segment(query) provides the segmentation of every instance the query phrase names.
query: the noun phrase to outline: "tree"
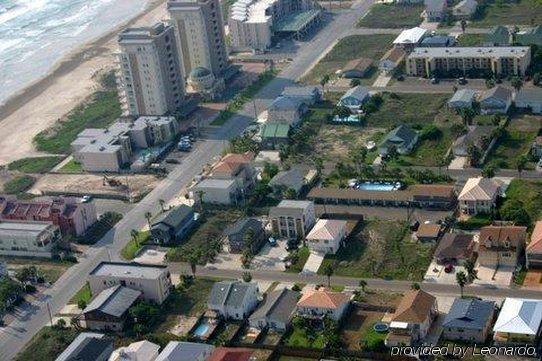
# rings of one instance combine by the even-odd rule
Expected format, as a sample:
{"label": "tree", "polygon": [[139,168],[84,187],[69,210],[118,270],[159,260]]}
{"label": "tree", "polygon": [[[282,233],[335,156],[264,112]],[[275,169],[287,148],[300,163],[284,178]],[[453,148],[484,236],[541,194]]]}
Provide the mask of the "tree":
{"label": "tree", "polygon": [[344,106],[339,105],[335,107],[333,111],[333,115],[334,115],[341,119],[348,118],[351,114],[350,110],[349,108]]}
{"label": "tree", "polygon": [[464,267],[466,271],[467,275],[467,279],[469,283],[471,283],[476,279],[478,279],[477,272],[477,271],[475,268],[475,262],[470,259],[469,259],[465,261]]}
{"label": "tree", "polygon": [[329,74],[325,74],[320,80],[320,85],[321,85],[323,89],[323,93],[325,94],[325,88],[326,84],[330,81],[330,77]]}
{"label": "tree", "polygon": [[511,85],[517,90],[515,91],[519,91],[523,85],[523,81],[518,77],[516,76],[511,79]]}
{"label": "tree", "polygon": [[471,108],[462,108],[458,110],[458,113],[461,117],[465,126],[469,125],[472,121],[476,114],[475,110]]}
{"label": "tree", "polygon": [[467,149],[466,150],[470,165],[473,166],[477,166],[480,159],[482,155],[480,149],[476,146],[471,143],[467,145]]}
{"label": "tree", "polygon": [[165,203],[166,203],[164,199],[159,199],[159,201],[158,201],[160,205],[162,212],[166,211],[165,210]]}
{"label": "tree", "polygon": [[520,179],[523,171],[523,169],[524,171],[529,160],[527,156],[525,155],[521,155],[516,161],[516,168],[517,168]]}
{"label": "tree", "polygon": [[366,292],[367,283],[364,279],[360,280],[358,284],[361,288],[363,292]]}
{"label": "tree", "polygon": [[249,272],[243,272],[242,277],[243,281],[248,283],[251,282],[252,278],[252,274]]}
{"label": "tree", "polygon": [[414,290],[420,290],[421,288],[420,284],[416,282],[415,282],[411,284],[411,289]]}
{"label": "tree", "polygon": [[134,331],[139,334],[143,333],[151,329],[156,323],[159,319],[160,315],[160,309],[155,304],[144,301],[140,301],[129,309],[130,318],[133,324]]}
{"label": "tree", "polygon": [[399,155],[399,154],[396,147],[393,145],[391,145],[390,147],[389,145],[387,157],[390,159],[394,159],[398,157]]}
{"label": "tree", "polygon": [[79,299],[77,303],[78,307],[78,308],[82,310],[86,308],[87,304],[87,302],[85,300],[81,299]]}
{"label": "tree", "polygon": [[256,234],[253,228],[249,228],[245,233],[243,236],[244,248],[249,250],[252,252],[254,248],[255,238]]}
{"label": "tree", "polygon": [[466,28],[467,23],[465,19],[462,19],[460,23],[463,34],[464,33]]}
{"label": "tree", "polygon": [[481,174],[483,178],[492,178],[494,177],[496,173],[496,169],[493,165],[489,164],[483,167]]}
{"label": "tree", "polygon": [[531,218],[528,212],[526,211],[524,203],[522,201],[515,199],[507,199],[500,209],[500,214],[502,219],[508,221],[512,221],[519,225],[524,225],[528,226],[531,222]]}
{"label": "tree", "polygon": [[283,193],[283,197],[286,199],[296,199],[297,197],[297,193],[295,189],[291,188],[286,188]]}
{"label": "tree", "polygon": [[329,263],[328,263],[324,266],[323,271],[324,274],[327,278],[328,284],[328,287],[330,287],[330,282],[332,274],[333,276],[334,271],[333,266]]}
{"label": "tree", "polygon": [[467,277],[464,271],[458,271],[456,274],[456,281],[459,287],[460,287],[461,297],[462,298],[463,298],[463,294],[464,286],[466,285],[467,281]]}
{"label": "tree", "polygon": [[195,192],[196,194],[196,198],[197,202],[199,205],[199,209],[203,214],[204,206],[204,199],[205,191],[201,190],[199,190]]}
{"label": "tree", "polygon": [[151,226],[152,214],[151,212],[145,212],[144,217],[146,218],[149,229],[150,231],[152,224]]}
{"label": "tree", "polygon": [[66,322],[63,318],[59,318],[55,326],[60,329],[64,329],[66,326]]}
{"label": "tree", "polygon": [[132,229],[130,232],[132,239],[138,248],[139,248],[139,231]]}

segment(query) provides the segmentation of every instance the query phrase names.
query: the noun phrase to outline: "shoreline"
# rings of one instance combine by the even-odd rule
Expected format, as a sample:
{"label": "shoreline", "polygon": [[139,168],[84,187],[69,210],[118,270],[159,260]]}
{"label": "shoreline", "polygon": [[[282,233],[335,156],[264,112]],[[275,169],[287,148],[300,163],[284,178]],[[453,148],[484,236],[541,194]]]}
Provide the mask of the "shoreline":
{"label": "shoreline", "polygon": [[[168,0],[150,0],[143,10],[134,17],[119,24],[104,34],[85,43],[69,52],[53,65],[51,69],[40,78],[32,82],[8,98],[0,106],[0,123],[6,118],[14,113],[20,108],[30,101],[42,94],[60,78],[75,70],[86,62],[100,56],[106,55],[112,49],[106,45],[116,38],[117,34],[124,28],[132,26],[148,14],[152,12]],[[71,109],[65,111],[68,113]]]}

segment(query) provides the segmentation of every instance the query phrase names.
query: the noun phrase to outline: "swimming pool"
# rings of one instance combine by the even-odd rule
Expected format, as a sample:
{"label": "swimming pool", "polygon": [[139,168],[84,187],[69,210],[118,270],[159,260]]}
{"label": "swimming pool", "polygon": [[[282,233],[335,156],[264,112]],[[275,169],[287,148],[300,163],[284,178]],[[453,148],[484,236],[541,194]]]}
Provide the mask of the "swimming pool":
{"label": "swimming pool", "polygon": [[202,338],[208,335],[211,326],[207,321],[203,320],[202,321],[194,330],[192,334],[198,337]]}
{"label": "swimming pool", "polygon": [[387,183],[367,182],[363,182],[358,184],[356,188],[361,190],[376,191],[394,191],[400,188],[400,184],[398,183]]}

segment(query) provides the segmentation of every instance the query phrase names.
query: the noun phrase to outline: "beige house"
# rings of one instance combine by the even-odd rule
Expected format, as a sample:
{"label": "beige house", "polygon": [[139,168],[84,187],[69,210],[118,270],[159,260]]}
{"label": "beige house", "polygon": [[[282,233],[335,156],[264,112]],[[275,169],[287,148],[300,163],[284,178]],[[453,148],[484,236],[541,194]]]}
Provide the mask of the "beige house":
{"label": "beige house", "polygon": [[269,211],[269,217],[271,224],[273,234],[283,238],[292,239],[300,239],[306,236],[314,224],[315,222],[315,210],[313,201],[293,200],[282,200],[276,207],[272,207]]}
{"label": "beige house", "polygon": [[459,206],[460,209],[463,214],[473,215],[481,213],[488,214],[495,210],[497,199],[500,193],[501,186],[499,182],[493,179],[478,177],[476,178],[469,178],[458,196]]}
{"label": "beige house", "polygon": [[319,252],[325,254],[329,253],[334,254],[338,251],[347,235],[347,221],[343,220],[323,219],[319,219],[306,237],[308,247],[312,251]]}
{"label": "beige house", "polygon": [[518,259],[525,247],[527,228],[522,226],[492,226],[482,227],[479,236],[478,263],[483,266],[488,267],[506,266],[513,267],[517,265]]}
{"label": "beige house", "polygon": [[159,353],[160,346],[146,340],[134,342],[127,346],[121,347],[113,351],[108,361],[140,361],[147,360],[151,361],[156,359],[158,357]]}
{"label": "beige house", "polygon": [[61,239],[61,235],[59,227],[49,222],[8,221],[0,221],[0,255],[9,256],[38,257],[51,258],[55,247]]}
{"label": "beige house", "polygon": [[430,328],[432,323],[438,314],[437,303],[436,298],[423,290],[410,290],[403,297],[393,316],[392,316],[388,335],[385,341],[386,346],[391,347],[401,345],[410,346],[423,342]]}
{"label": "beige house", "polygon": [[118,285],[140,291],[144,300],[162,304],[169,295],[172,284],[169,271],[165,265],[156,265],[142,264],[134,262],[129,263],[117,262],[102,262],[90,272],[88,280],[92,294],[96,295],[106,289]]}
{"label": "beige house", "polygon": [[342,318],[349,306],[352,295],[348,293],[327,291],[324,287],[317,290],[311,290],[304,293],[303,294],[297,303],[297,314],[301,317],[311,319],[318,319],[320,320],[327,316],[336,321],[338,321]]}

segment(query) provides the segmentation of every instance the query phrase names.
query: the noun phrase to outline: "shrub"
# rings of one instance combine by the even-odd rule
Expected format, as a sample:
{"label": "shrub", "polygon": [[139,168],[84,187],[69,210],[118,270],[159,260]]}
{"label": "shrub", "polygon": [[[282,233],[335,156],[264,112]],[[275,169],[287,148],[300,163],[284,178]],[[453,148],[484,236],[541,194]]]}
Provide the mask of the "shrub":
{"label": "shrub", "polygon": [[437,127],[435,125],[429,124],[424,127],[421,131],[420,136],[421,140],[436,140],[441,138],[442,136],[442,131]]}
{"label": "shrub", "polygon": [[9,194],[15,194],[22,193],[31,188],[35,181],[33,177],[26,175],[20,176],[9,181],[4,184],[4,191]]}

